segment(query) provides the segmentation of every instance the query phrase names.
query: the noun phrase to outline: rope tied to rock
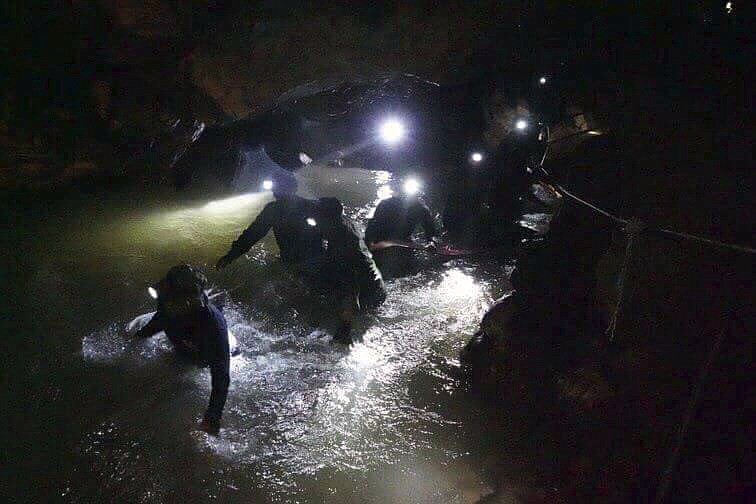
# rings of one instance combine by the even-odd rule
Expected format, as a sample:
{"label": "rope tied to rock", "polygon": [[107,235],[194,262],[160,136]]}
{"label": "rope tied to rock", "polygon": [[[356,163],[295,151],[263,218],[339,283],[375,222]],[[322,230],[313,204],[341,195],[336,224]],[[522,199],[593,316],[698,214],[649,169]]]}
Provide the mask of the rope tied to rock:
{"label": "rope tied to rock", "polygon": [[[617,299],[606,333],[610,342],[614,341],[619,317],[621,312],[624,300],[626,287],[626,278],[629,266],[638,236],[643,232],[655,233],[659,235],[676,237],[724,249],[750,254],[756,254],[756,249],[743,245],[726,243],[708,238],[663,228],[648,227],[644,222],[637,218],[623,219],[579,197],[559,184],[553,184],[557,189],[572,200],[604,216],[613,222],[622,226],[626,236],[626,248],[623,263],[617,281],[618,294]],[[549,173],[543,170],[547,177]]]}
{"label": "rope tied to rock", "polygon": [[[697,235],[665,228],[657,227],[648,227],[646,230],[663,236],[674,237],[709,245],[715,247],[750,254],[756,254],[756,248],[751,247],[744,245],[728,243]],[[618,224],[626,225],[633,219],[626,219],[619,217],[596,205],[578,196],[554,180],[550,173],[541,166],[541,170],[547,181],[551,181],[551,185],[560,192],[574,201],[606,217],[610,220]]]}
{"label": "rope tied to rock", "polygon": [[626,279],[629,266],[632,259],[635,244],[638,237],[646,228],[645,223],[639,219],[635,218],[631,218],[625,225],[624,230],[626,237],[626,248],[623,263],[617,281],[617,298],[614,310],[608,326],[606,332],[610,342],[614,342],[618,320],[621,312],[624,299]]}

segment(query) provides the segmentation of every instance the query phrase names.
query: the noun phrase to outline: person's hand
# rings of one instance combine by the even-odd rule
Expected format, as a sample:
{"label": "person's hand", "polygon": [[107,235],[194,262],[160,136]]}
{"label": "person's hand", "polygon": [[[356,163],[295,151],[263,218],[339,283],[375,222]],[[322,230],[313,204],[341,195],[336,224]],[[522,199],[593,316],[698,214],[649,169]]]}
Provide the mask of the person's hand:
{"label": "person's hand", "polygon": [[202,431],[213,436],[218,436],[220,429],[220,422],[212,422],[204,418],[198,425],[198,430]]}
{"label": "person's hand", "polygon": [[219,259],[216,264],[216,269],[219,270],[223,269],[231,263],[231,259],[226,255],[225,255]]}
{"label": "person's hand", "polygon": [[431,239],[426,242],[425,247],[426,250],[431,252],[435,252],[437,251],[439,247],[440,241],[439,237],[432,237]]}

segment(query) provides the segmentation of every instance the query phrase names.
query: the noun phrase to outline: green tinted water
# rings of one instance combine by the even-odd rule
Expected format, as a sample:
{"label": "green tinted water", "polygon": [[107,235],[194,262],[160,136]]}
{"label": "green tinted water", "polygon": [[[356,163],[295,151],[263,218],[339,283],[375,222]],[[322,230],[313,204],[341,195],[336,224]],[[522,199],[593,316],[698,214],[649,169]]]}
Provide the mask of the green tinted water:
{"label": "green tinted water", "polygon": [[[278,263],[276,245],[270,236],[222,273],[210,267],[271,197],[265,193],[222,199],[178,196],[171,191],[131,189],[95,195],[70,191],[6,202],[4,211],[11,225],[4,231],[8,309],[3,376],[9,404],[4,468],[9,494],[18,499],[61,499],[74,502],[111,501],[145,502],[226,500],[258,502],[466,502],[491,480],[493,460],[501,459],[504,448],[490,420],[459,382],[457,353],[474,331],[486,307],[508,288],[506,264],[468,258],[437,264],[416,276],[388,282],[388,301],[375,313],[359,320],[364,339],[348,349],[330,343],[331,302],[313,295]],[[145,288],[180,261],[204,267],[213,287],[231,292],[226,314],[243,350],[232,362],[232,382],[220,437],[214,438],[193,430],[203,412],[209,392],[209,372],[176,362],[164,338],[133,342],[124,329],[131,319],[153,309]],[[299,174],[301,195],[341,197],[349,214],[363,222],[385,190],[388,173],[313,167]]]}

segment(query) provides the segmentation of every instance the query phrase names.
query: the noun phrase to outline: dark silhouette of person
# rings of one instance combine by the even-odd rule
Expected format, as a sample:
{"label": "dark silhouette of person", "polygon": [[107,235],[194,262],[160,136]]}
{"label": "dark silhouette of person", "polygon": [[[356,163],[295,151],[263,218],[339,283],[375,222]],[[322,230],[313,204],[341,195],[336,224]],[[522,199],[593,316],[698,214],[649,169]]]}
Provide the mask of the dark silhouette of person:
{"label": "dark silhouette of person", "polygon": [[343,214],[342,202],[335,198],[321,198],[318,203],[318,224],[327,243],[325,261],[325,271],[339,300],[339,316],[341,324],[335,339],[347,342],[351,341],[351,328],[356,311],[378,307],[386,299],[386,292],[382,276],[376,265],[366,244],[353,222]]}
{"label": "dark silhouette of person", "polygon": [[209,367],[211,375],[212,388],[208,406],[199,428],[215,436],[219,432],[222,413],[227,397],[230,380],[229,368],[230,362],[229,340],[227,323],[223,314],[208,298],[205,292],[206,279],[203,275],[187,265],[172,267],[156,287],[158,307],[156,312],[148,323],[136,333],[136,337],[147,338],[163,331],[178,353],[191,359],[199,365]]}
{"label": "dark silhouette of person", "polygon": [[252,224],[233,243],[229,251],[217,261],[216,268],[222,269],[246,252],[259,241],[272,229],[280,251],[281,260],[289,265],[309,261],[323,255],[324,249],[320,230],[313,224],[314,220],[316,201],[296,196],[297,183],[295,178],[290,175],[277,177],[273,181],[273,193],[276,201],[268,203]]}
{"label": "dark silhouette of person", "polygon": [[365,234],[365,241],[372,253],[376,263],[385,278],[389,278],[406,275],[415,270],[417,266],[415,249],[421,247],[411,244],[412,234],[420,227],[423,231],[429,246],[435,246],[434,240],[439,236],[440,231],[428,207],[417,193],[403,193],[381,201],[376,208],[373,216],[367,223]]}

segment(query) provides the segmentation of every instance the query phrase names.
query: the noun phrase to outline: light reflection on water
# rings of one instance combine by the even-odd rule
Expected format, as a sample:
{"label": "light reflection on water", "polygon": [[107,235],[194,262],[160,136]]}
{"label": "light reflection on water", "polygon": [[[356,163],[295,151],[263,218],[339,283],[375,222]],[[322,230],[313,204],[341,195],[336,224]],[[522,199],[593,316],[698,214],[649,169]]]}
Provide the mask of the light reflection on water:
{"label": "light reflection on water", "polygon": [[[359,321],[363,337],[349,348],[332,344],[327,325],[319,329],[317,319],[330,317],[328,301],[316,300],[275,262],[276,248],[270,237],[221,274],[208,269],[242,229],[247,226],[270,197],[266,192],[128,215],[115,221],[108,214],[92,231],[91,243],[136,261],[130,285],[120,285],[124,299],[140,303],[119,305],[119,313],[131,313],[125,320],[118,319],[81,337],[81,355],[87,364],[117,377],[121,388],[111,399],[104,390],[98,392],[110,408],[77,443],[77,464],[88,469],[69,476],[68,498],[85,502],[90,496],[137,492],[135,500],[160,502],[173,492],[187,490],[194,498],[241,498],[263,502],[298,500],[305,502],[449,502],[460,483],[455,471],[445,468],[454,461],[469,458],[470,447],[462,437],[459,413],[451,413],[458,351],[476,329],[483,312],[496,296],[507,289],[505,267],[460,259],[444,264],[436,264],[418,275],[389,282],[387,303]],[[143,287],[178,259],[206,265],[214,287],[237,287],[225,312],[243,353],[232,359],[232,383],[219,439],[192,430],[205,407],[210,388],[209,371],[178,365],[164,336],[135,343],[123,329],[127,321],[151,307]],[[376,188],[391,179],[383,172],[339,171],[338,178],[311,168],[299,176],[303,195],[339,195],[350,215],[363,218],[376,206]]]}

